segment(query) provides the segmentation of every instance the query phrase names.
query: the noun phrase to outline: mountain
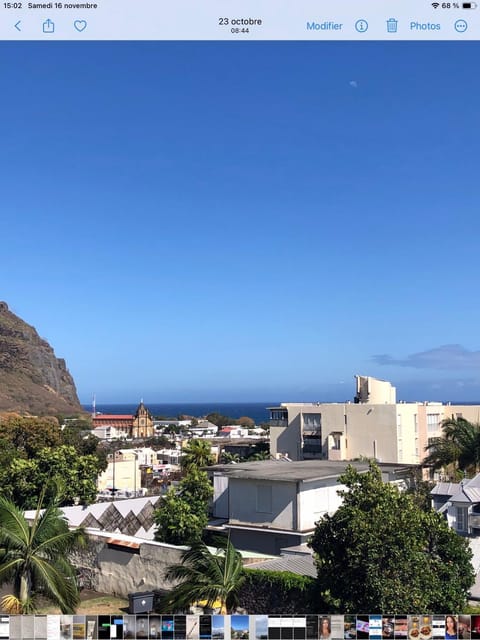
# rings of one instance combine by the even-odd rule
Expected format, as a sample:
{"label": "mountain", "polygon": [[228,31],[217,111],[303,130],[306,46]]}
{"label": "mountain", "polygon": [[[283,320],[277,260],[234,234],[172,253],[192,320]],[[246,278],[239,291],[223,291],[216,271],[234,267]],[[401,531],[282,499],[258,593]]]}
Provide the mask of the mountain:
{"label": "mountain", "polygon": [[6,302],[0,302],[0,411],[12,411],[37,415],[50,415],[79,413],[83,411],[78,399],[74,381],[66,366],[65,360],[56,357],[52,348],[47,341],[40,338],[36,330],[10,311]]}

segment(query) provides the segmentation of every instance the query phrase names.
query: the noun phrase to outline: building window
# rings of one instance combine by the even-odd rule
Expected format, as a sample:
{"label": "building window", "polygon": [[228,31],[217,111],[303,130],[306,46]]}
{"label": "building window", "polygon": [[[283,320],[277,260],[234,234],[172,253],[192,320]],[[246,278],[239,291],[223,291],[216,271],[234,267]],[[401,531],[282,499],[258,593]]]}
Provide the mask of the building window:
{"label": "building window", "polygon": [[287,422],[288,420],[288,411],[286,410],[271,410],[270,413],[270,420],[274,422]]}
{"label": "building window", "polygon": [[303,420],[304,428],[320,428],[321,426],[321,414],[306,413],[304,414],[303,415]]}
{"label": "building window", "polygon": [[439,429],[439,422],[440,414],[427,414],[427,432],[429,433],[433,433],[438,431]]}
{"label": "building window", "polygon": [[272,513],[272,486],[266,484],[256,485],[256,511],[260,513]]}
{"label": "building window", "polygon": [[468,509],[464,507],[457,507],[456,512],[457,518],[457,531],[459,531],[463,532],[467,531],[467,519]]}
{"label": "building window", "polygon": [[340,450],[341,446],[341,439],[339,434],[332,434],[333,442],[332,450]]}
{"label": "building window", "polygon": [[414,417],[414,433],[417,434],[418,434],[418,419],[417,414],[414,414],[413,419]]}

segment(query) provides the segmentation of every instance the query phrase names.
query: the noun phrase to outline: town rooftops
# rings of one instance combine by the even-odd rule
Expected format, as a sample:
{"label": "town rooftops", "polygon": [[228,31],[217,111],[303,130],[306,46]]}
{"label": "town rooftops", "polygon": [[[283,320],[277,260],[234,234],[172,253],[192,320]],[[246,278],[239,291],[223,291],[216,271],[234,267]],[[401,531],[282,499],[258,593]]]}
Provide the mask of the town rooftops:
{"label": "town rooftops", "polygon": [[[471,504],[480,503],[480,474],[477,474],[474,478],[457,483],[453,483],[441,482],[437,483],[430,493],[432,495],[446,496],[449,498],[448,503],[460,503]],[[446,502],[445,508],[449,505]]]}
{"label": "town rooftops", "polygon": [[317,460],[290,461],[282,460],[265,460],[224,465],[215,465],[208,468],[208,471],[219,472],[230,478],[271,480],[289,482],[308,482],[331,478],[336,478],[344,473],[349,464],[362,473],[368,471],[369,467],[367,463],[339,461]]}

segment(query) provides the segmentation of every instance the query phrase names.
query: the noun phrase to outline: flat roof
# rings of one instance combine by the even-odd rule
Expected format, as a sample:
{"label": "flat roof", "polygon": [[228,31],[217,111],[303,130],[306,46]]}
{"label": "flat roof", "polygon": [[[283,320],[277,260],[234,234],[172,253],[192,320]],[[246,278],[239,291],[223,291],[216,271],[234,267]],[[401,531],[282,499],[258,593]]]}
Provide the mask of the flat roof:
{"label": "flat roof", "polygon": [[265,460],[223,465],[208,466],[208,470],[220,472],[230,478],[260,479],[290,482],[308,482],[330,478],[336,478],[344,473],[349,464],[360,472],[366,472],[369,468],[368,463],[360,462],[317,460],[289,461],[282,460]]}

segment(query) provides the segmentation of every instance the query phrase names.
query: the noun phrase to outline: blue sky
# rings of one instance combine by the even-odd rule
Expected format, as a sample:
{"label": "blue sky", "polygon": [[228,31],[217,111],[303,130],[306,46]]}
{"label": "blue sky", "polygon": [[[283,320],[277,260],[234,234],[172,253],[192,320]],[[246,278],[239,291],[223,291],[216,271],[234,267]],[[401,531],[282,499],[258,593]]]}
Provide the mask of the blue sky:
{"label": "blue sky", "polygon": [[393,381],[403,399],[480,400],[480,360],[478,278],[479,193],[476,178],[478,172],[480,81],[477,70],[479,43],[271,43],[0,43],[2,141],[0,154],[2,239],[1,298],[54,346],[57,355],[66,359],[84,403],[96,392],[97,402],[166,401],[344,400],[353,397],[353,377],[357,372]]}

